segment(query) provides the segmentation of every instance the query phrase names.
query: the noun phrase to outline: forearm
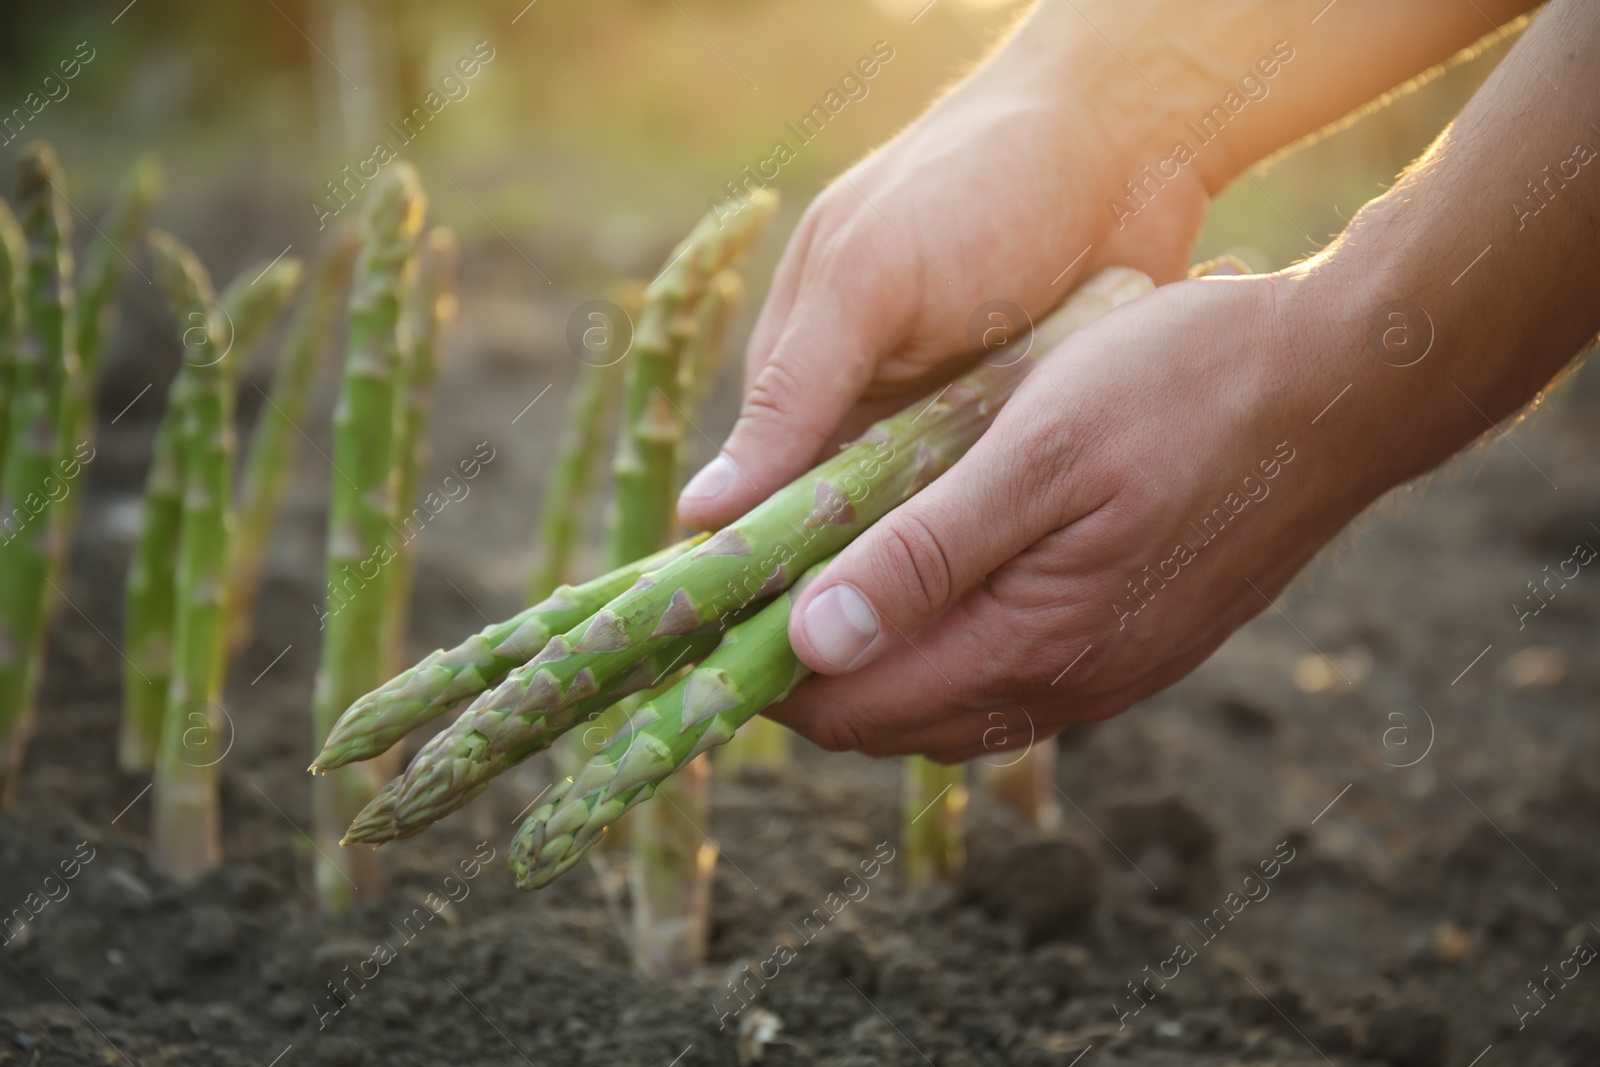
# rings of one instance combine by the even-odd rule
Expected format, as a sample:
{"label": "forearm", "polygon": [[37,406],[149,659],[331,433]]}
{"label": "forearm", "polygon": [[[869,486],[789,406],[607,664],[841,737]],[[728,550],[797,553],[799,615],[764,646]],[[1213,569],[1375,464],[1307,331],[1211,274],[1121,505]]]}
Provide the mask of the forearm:
{"label": "forearm", "polygon": [[1128,158],[1156,163],[1182,142],[1194,153],[1195,166],[1213,195],[1246,168],[1345,116],[1440,63],[1533,6],[1531,0],[1334,0],[1242,0],[1195,2],[1167,0],[1043,0],[994,60],[994,65],[1043,66],[1056,73],[1066,70],[1085,103],[1091,103],[1109,135],[1122,143]]}
{"label": "forearm", "polygon": [[1346,364],[1328,374],[1372,391],[1346,415],[1369,421],[1372,441],[1391,455],[1372,461],[1390,485],[1430,468],[1532,398],[1600,328],[1600,68],[1592,61],[1600,46],[1600,12],[1590,0],[1554,0],[1442,136],[1389,193],[1365,207],[1335,246],[1289,275],[1290,320],[1306,321],[1292,308],[1319,308],[1342,333]]}

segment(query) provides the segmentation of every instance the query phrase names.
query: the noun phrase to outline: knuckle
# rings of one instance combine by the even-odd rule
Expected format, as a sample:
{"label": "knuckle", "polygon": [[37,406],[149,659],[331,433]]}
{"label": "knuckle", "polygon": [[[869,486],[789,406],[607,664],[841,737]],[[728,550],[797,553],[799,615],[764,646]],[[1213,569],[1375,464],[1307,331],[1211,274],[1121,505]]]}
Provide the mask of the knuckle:
{"label": "knuckle", "polygon": [[952,570],[949,556],[932,527],[913,511],[894,517],[882,526],[875,548],[875,570],[895,588],[908,596],[911,607],[921,616],[926,617],[940,610],[948,600],[953,584]]}
{"label": "knuckle", "polygon": [[850,752],[863,748],[865,740],[856,724],[848,718],[830,717],[810,724],[805,732],[811,741],[826,751],[833,752]]}
{"label": "knuckle", "polygon": [[756,422],[789,421],[800,406],[805,395],[804,386],[800,376],[783,361],[773,360],[766,363],[757,374],[744,400],[741,418]]}

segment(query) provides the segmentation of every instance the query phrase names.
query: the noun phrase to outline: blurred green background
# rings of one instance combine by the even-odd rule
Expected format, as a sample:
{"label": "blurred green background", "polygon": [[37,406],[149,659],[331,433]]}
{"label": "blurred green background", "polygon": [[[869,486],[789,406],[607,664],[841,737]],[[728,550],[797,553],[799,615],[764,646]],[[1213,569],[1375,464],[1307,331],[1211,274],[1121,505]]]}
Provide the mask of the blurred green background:
{"label": "blurred green background", "polygon": [[[8,0],[0,42],[0,108],[9,113],[83,42],[94,51],[63,99],[49,103],[0,154],[5,170],[28,139],[47,136],[61,147],[77,205],[93,215],[113,179],[142,151],[156,150],[168,169],[169,191],[155,219],[195,244],[220,275],[293,242],[303,250],[317,232],[310,200],[343,165],[367,156],[376,131],[398,121],[483,41],[494,51],[488,63],[403,152],[420,167],[433,201],[431,217],[459,228],[469,247],[468,281],[481,292],[522,292],[554,282],[590,291],[621,274],[645,274],[738,169],[767,155],[773,142],[880,39],[894,47],[896,57],[779,177],[788,223],[832,175],[890,135],[984,55],[1024,6],[999,0],[868,0],[534,0],[455,0],[253,0],[224,3],[158,0]],[[1432,138],[1492,67],[1505,48],[1499,44],[1388,108],[1267,167],[1253,178],[1269,201],[1241,181],[1217,200],[1197,258],[1231,250],[1259,269],[1285,265],[1325,240]],[[773,240],[750,271],[758,294],[780,241]]]}

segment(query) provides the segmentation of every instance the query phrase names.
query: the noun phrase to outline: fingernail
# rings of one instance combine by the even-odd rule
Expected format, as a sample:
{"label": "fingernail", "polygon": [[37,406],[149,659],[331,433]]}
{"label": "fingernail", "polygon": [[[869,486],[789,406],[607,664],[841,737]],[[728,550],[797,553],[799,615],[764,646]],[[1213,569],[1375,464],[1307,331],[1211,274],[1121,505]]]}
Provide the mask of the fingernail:
{"label": "fingernail", "polygon": [[808,605],[803,616],[803,626],[807,638],[817,653],[832,666],[848,669],[878,636],[879,624],[875,610],[859,591],[847,583],[837,583],[817,594]]}
{"label": "fingernail", "polygon": [[690,480],[681,493],[683,499],[711,499],[720,496],[728,488],[735,474],[735,469],[732,463],[724,457],[719,456],[704,467]]}

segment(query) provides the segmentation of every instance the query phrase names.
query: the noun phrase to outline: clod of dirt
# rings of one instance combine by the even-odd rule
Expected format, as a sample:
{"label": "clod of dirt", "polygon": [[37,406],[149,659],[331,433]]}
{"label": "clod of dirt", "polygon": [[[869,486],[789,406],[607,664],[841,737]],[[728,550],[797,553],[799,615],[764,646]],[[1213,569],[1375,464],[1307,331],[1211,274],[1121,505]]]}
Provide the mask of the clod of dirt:
{"label": "clod of dirt", "polygon": [[185,960],[192,966],[203,967],[220,962],[230,957],[237,948],[239,938],[237,924],[230,914],[221,907],[205,906],[193,908],[190,929],[184,940],[183,949]]}
{"label": "clod of dirt", "polygon": [[1025,944],[1030,946],[1071,937],[1090,918],[1098,898],[1099,870],[1088,851],[1076,841],[1064,837],[1036,835],[994,847],[977,844],[967,866],[963,884],[964,897],[980,905],[995,920],[1020,926]]}
{"label": "clod of dirt", "polygon": [[1224,699],[1213,704],[1213,712],[1230,732],[1243,737],[1259,737],[1268,736],[1276,732],[1279,724],[1276,714],[1269,710],[1249,702],[1233,699]]}
{"label": "clod of dirt", "polygon": [[1123,801],[1110,809],[1108,833],[1121,849],[1130,852],[1141,851],[1152,845],[1165,845],[1187,865],[1199,865],[1209,862],[1215,851],[1217,834],[1210,824],[1178,796]]}
{"label": "clod of dirt", "polygon": [[1405,1009],[1386,1009],[1376,1014],[1371,1022],[1366,1050],[1368,1054],[1394,1067],[1442,1067],[1449,1059],[1451,1033],[1449,1021],[1443,1014]]}

